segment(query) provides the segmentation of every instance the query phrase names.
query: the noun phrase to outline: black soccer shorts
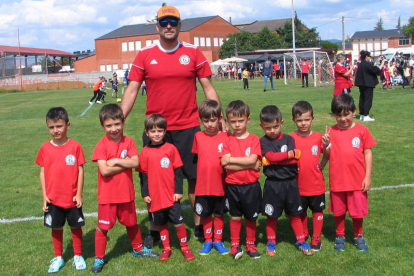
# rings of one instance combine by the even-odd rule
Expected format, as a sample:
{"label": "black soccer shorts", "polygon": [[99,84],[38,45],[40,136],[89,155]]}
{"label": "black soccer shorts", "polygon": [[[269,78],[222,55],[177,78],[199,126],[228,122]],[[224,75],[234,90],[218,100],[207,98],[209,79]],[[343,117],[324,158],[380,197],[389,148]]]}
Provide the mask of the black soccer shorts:
{"label": "black soccer shorts", "polygon": [[184,221],[182,215],[180,202],[176,202],[170,207],[166,208],[153,212],[149,213],[151,219],[154,223],[154,224],[158,226],[167,224],[169,222],[173,223],[175,225],[181,224]]}
{"label": "black soccer shorts", "polygon": [[249,184],[226,184],[226,191],[228,203],[228,207],[231,217],[240,217],[244,216],[248,220],[253,221],[257,221],[260,211],[260,207],[262,196],[260,182]]}
{"label": "black soccer shorts", "polygon": [[82,211],[82,207],[80,208],[75,207],[66,209],[52,204],[53,203],[47,203],[49,211],[44,213],[44,226],[51,228],[59,228],[64,226],[67,219],[69,226],[74,228],[81,227],[85,225],[83,212]]}
{"label": "black soccer shorts", "polygon": [[222,215],[226,213],[228,211],[225,203],[226,201],[224,196],[196,196],[194,210],[195,213],[201,217],[207,217],[212,215],[213,213],[218,215]]}

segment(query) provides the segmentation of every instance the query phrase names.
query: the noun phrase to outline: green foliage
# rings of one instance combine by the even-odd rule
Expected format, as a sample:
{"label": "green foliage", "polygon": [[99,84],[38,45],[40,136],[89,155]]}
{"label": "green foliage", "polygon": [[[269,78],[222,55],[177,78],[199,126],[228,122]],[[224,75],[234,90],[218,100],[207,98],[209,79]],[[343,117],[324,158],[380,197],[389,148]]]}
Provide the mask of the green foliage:
{"label": "green foliage", "polygon": [[403,25],[402,29],[404,34],[413,39],[414,37],[414,17],[410,17],[409,20],[408,24],[407,25]]}
{"label": "green foliage", "polygon": [[238,52],[248,51],[252,51],[256,49],[253,45],[253,38],[252,34],[246,31],[240,31],[242,32],[234,33],[229,35],[228,40],[224,41],[219,51],[219,55],[222,57],[230,57],[235,55],[235,51],[236,47]]}
{"label": "green foliage", "polygon": [[261,31],[253,35],[253,44],[256,50],[257,49],[274,49],[281,48],[282,46],[282,42],[278,35],[275,33],[270,31],[268,27],[264,27]]}
{"label": "green foliage", "polygon": [[323,41],[321,44],[321,48],[324,49],[334,49],[336,54],[338,50],[338,44],[328,41]]}
{"label": "green foliage", "polygon": [[376,31],[384,30],[383,25],[383,21],[381,17],[380,17],[378,22],[377,22],[375,27],[374,28],[375,32]]}
{"label": "green foliage", "polygon": [[401,19],[399,15],[398,20],[396,27],[397,29],[401,29]]}
{"label": "green foliage", "polygon": [[[295,13],[295,47],[313,47],[318,46],[319,41],[318,39],[319,35],[315,28],[308,29],[297,16]],[[293,47],[293,39],[292,26],[292,22],[289,20],[281,27],[277,29],[277,33],[278,33],[283,43],[284,47],[290,48]]]}

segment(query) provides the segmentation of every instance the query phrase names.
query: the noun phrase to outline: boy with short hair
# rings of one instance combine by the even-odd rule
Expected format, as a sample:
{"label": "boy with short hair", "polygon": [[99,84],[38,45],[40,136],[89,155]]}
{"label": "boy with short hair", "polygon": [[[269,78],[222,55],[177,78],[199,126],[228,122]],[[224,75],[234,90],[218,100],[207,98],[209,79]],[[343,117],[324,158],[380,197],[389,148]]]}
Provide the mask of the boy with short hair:
{"label": "boy with short hair", "polygon": [[230,254],[236,260],[240,259],[244,253],[240,246],[241,219],[244,215],[246,226],[246,252],[253,260],[261,257],[255,246],[256,234],[256,221],[260,212],[261,192],[260,184],[258,181],[260,174],[260,168],[258,164],[258,157],[261,155],[260,150],[260,141],[258,137],[252,134],[247,131],[247,125],[250,121],[250,110],[248,105],[244,101],[237,100],[229,103],[226,109],[226,115],[229,123],[233,131],[228,140],[224,143],[221,160],[221,164],[226,170],[226,191],[228,202],[229,211],[231,215],[230,225],[231,243],[231,249]]}
{"label": "boy with short hair", "polygon": [[314,255],[313,251],[305,241],[305,237],[300,217],[303,209],[296,178],[298,173],[297,162],[301,155],[301,151],[296,149],[294,139],[290,136],[282,133],[281,128],[284,122],[280,110],[274,105],[268,105],[263,108],[260,113],[260,124],[266,135],[260,139],[261,144],[262,156],[271,163],[263,168],[263,172],[267,177],[264,187],[262,207],[263,215],[267,216],[266,226],[267,238],[267,255],[271,256],[275,256],[276,244],[277,222],[283,211],[287,214],[290,220],[292,228],[295,234],[297,242],[295,244],[304,255]]}
{"label": "boy with short hair", "polygon": [[83,165],[85,160],[82,148],[79,143],[67,137],[67,132],[70,127],[69,117],[66,110],[60,106],[49,110],[46,116],[46,122],[49,132],[53,138],[42,145],[37,155],[35,162],[41,167],[40,172],[40,181],[42,190],[43,198],[44,226],[52,228],[52,238],[55,256],[50,262],[48,272],[53,273],[58,272],[64,265],[64,260],[62,259],[63,243],[63,227],[66,220],[71,228],[74,254],[74,260],[72,265],[78,270],[82,270],[86,269],[86,264],[82,255],[82,228],[85,224],[82,209],[83,200],[82,198],[84,179]]}
{"label": "boy with short hair", "polygon": [[[322,134],[311,130],[313,119],[314,121],[313,109],[310,103],[306,101],[299,101],[292,106],[292,118],[298,129],[290,135],[294,138],[296,147],[301,151],[301,157],[298,161],[298,174],[297,179],[303,211],[300,215],[304,231],[305,237],[309,236],[307,211],[308,207],[312,210],[313,222],[313,231],[310,248],[316,251],[321,250],[321,235],[323,224],[323,211],[325,208],[325,183],[322,171],[325,166],[328,159],[326,152],[324,152],[329,143]],[[322,151],[324,153],[322,162],[320,159]]]}
{"label": "boy with short hair", "polygon": [[109,104],[102,107],[99,113],[100,122],[102,127],[106,133],[101,140],[96,144],[91,160],[98,163],[98,221],[97,228],[95,232],[95,258],[93,266],[91,269],[95,274],[101,272],[105,263],[104,259],[107,242],[107,233],[115,224],[117,217],[121,224],[125,226],[133,249],[132,254],[135,257],[158,257],[158,254],[143,246],[140,230],[137,221],[135,202],[135,193],[132,175],[132,168],[138,167],[138,153],[134,141],[130,138],[123,135],[124,117],[122,110],[117,104]]}
{"label": "boy with short hair", "polygon": [[356,113],[356,109],[354,101],[352,97],[346,94],[342,94],[335,97],[332,101],[331,110],[335,117],[337,124],[330,128],[330,132],[326,134],[330,139],[330,146],[328,150],[330,155],[329,177],[330,181],[330,201],[329,210],[332,211],[335,221],[335,230],[336,236],[334,249],[338,251],[345,251],[345,216],[347,211],[352,219],[354,230],[354,243],[357,249],[361,251],[368,251],[368,247],[363,236],[363,218],[368,215],[368,201],[367,192],[371,187],[371,177],[373,160],[371,148],[376,145],[375,141],[367,127],[353,122],[353,117]]}
{"label": "boy with short hair", "polygon": [[167,121],[161,114],[152,114],[145,119],[145,134],[149,137],[150,141],[142,150],[139,158],[140,162],[138,170],[142,173],[141,182],[141,192],[143,199],[149,206],[150,217],[155,225],[159,227],[163,249],[159,259],[164,262],[169,259],[172,253],[169,236],[168,223],[169,221],[174,224],[180,244],[181,251],[185,259],[189,261],[195,259],[188,245],[187,234],[182,215],[180,202],[183,192],[183,175],[181,169],[183,165],[177,148],[173,145],[164,141],[164,137],[167,130]]}
{"label": "boy with short hair", "polygon": [[[225,204],[225,194],[224,171],[220,163],[220,158],[223,148],[223,144],[228,138],[228,134],[219,130],[219,122],[222,117],[222,111],[221,106],[216,100],[205,100],[199,107],[199,116],[206,130],[195,133],[192,152],[198,155],[197,170],[197,182],[195,188],[195,205],[194,212],[201,217],[204,233],[205,241],[199,253],[201,255],[208,255],[213,247],[222,255],[226,255],[230,252],[224,245],[222,241],[224,221],[223,215],[226,211]],[[214,244],[213,241],[213,222],[212,215],[214,212]]]}

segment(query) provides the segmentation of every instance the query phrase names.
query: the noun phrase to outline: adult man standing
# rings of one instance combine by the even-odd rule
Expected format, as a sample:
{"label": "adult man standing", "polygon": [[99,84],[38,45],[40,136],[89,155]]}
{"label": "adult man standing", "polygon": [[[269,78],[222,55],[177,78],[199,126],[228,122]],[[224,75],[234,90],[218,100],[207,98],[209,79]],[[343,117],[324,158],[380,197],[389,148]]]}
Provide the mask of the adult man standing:
{"label": "adult man standing", "polygon": [[304,86],[306,80],[306,87],[308,87],[308,76],[310,65],[307,61],[307,60],[305,57],[304,60],[300,63],[301,67],[302,75],[302,89]]}
{"label": "adult man standing", "polygon": [[271,85],[271,89],[274,90],[273,77],[272,73],[273,69],[273,61],[272,63],[271,58],[269,55],[267,62],[266,60],[263,66],[264,84],[264,88],[263,92],[266,92],[267,86],[267,80],[270,79]]}
{"label": "adult man standing", "polygon": [[[132,109],[142,82],[145,81],[147,90],[146,116],[157,112],[166,117],[168,125],[165,140],[175,145],[178,149],[182,160],[184,164],[182,168],[184,176],[188,181],[188,191],[190,203],[194,206],[194,195],[196,179],[196,156],[191,152],[194,134],[200,130],[196,96],[196,79],[198,79],[203,89],[206,99],[212,99],[219,102],[218,96],[209,79],[212,74],[207,60],[200,50],[194,45],[178,40],[181,25],[180,14],[177,8],[172,6],[165,6],[158,9],[156,29],[159,34],[159,43],[146,47],[139,51],[133,63],[129,77],[130,82],[122,100],[121,107],[126,118]],[[144,242],[148,248],[160,238],[155,226],[151,222],[150,233]],[[195,233],[196,237],[202,237],[203,229],[199,217],[195,215]],[[148,137],[143,133],[143,140],[144,144],[148,143]],[[227,130],[224,120],[220,124]]]}

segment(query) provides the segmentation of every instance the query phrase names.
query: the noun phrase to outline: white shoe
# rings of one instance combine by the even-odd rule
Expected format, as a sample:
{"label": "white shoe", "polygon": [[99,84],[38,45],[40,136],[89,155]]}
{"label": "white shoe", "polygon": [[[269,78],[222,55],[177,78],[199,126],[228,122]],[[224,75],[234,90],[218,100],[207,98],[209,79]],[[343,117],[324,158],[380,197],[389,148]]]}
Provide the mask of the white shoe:
{"label": "white shoe", "polygon": [[100,101],[96,101],[97,104],[102,104],[102,102]]}
{"label": "white shoe", "polygon": [[74,258],[74,262],[73,260],[72,267],[73,265],[76,269],[77,270],[82,270],[86,269],[86,265],[85,261],[83,257],[78,255],[75,255]]}
{"label": "white shoe", "polygon": [[360,115],[359,118],[361,121],[364,121],[364,115]]}
{"label": "white shoe", "polygon": [[376,120],[372,118],[368,115],[366,117],[365,115],[363,121],[366,122],[371,122]]}
{"label": "white shoe", "polygon": [[89,104],[92,105],[94,103],[90,101],[89,100]]}

